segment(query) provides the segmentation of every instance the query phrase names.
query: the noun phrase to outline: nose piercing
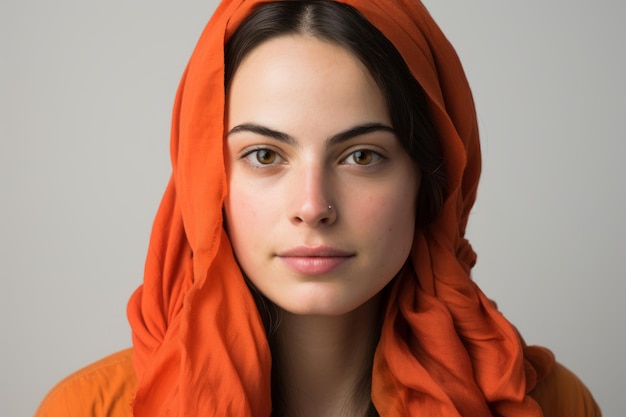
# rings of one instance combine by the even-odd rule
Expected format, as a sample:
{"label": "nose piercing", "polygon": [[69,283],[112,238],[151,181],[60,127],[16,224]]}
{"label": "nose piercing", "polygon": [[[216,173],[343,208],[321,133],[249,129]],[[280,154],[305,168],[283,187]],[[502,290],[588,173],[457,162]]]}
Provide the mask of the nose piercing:
{"label": "nose piercing", "polygon": [[328,209],[329,211],[332,210],[332,205],[328,205]]}

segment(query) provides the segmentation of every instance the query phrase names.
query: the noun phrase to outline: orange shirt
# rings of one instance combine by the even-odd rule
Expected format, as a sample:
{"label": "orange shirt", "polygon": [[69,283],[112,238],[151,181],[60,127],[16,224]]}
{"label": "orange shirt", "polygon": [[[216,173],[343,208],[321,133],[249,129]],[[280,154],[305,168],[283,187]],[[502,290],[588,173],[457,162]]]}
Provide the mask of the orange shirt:
{"label": "orange shirt", "polygon": [[[133,366],[132,349],[126,349],[104,358],[78,371],[66,378],[53,388],[40,405],[34,417],[132,417],[131,405],[137,385],[137,380]],[[530,395],[540,404],[545,416],[556,417],[600,417],[601,411],[589,391],[573,373],[563,366],[557,363],[550,374],[540,381]]]}

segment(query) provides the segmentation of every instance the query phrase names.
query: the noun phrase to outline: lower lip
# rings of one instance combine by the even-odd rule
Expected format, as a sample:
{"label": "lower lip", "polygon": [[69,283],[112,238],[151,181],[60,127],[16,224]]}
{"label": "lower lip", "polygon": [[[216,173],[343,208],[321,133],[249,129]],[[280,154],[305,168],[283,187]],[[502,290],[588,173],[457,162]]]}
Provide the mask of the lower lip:
{"label": "lower lip", "polygon": [[289,267],[296,272],[305,275],[318,275],[327,274],[339,268],[347,262],[352,257],[346,256],[344,257],[280,257],[281,260]]}

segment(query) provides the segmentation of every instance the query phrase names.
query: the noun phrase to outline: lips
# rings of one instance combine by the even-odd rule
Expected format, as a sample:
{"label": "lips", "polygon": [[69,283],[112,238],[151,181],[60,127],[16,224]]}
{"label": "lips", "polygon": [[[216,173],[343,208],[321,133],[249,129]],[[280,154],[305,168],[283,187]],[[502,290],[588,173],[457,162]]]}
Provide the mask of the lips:
{"label": "lips", "polygon": [[295,272],[306,275],[321,275],[331,273],[342,266],[354,257],[354,253],[348,252],[340,249],[324,246],[313,247],[301,246],[277,253],[277,257]]}

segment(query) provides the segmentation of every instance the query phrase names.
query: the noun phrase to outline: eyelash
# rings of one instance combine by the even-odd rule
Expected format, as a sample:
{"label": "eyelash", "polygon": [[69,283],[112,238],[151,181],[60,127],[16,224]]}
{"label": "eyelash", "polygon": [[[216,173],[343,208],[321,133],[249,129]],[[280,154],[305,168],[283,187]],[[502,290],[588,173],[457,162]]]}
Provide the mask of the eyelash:
{"label": "eyelash", "polygon": [[[284,162],[284,158],[276,151],[265,147],[258,147],[249,150],[244,153],[240,158],[245,160],[252,166],[256,168],[260,168],[265,167],[276,165]],[[271,155],[272,155],[273,159],[270,163],[263,163],[258,159],[261,152],[266,152]],[[273,161],[277,158],[280,160],[277,162]]]}
{"label": "eyelash", "polygon": [[[257,147],[246,151],[240,158],[247,161],[252,167],[259,168],[269,167],[284,163],[285,159],[275,150],[264,147]],[[371,166],[386,158],[382,154],[371,149],[365,148],[359,148],[353,150],[345,157],[340,162],[341,165],[350,165],[366,167]],[[365,164],[359,164],[353,159],[360,153],[369,156],[372,160]],[[266,153],[271,156],[272,160],[267,163],[264,163],[259,160],[260,153]],[[353,161],[349,161],[351,157]]]}
{"label": "eyelash", "polygon": [[[362,166],[371,166],[377,163],[384,158],[381,154],[373,150],[365,148],[359,148],[361,149],[356,149],[349,153],[341,162],[341,164],[349,165]],[[357,163],[354,159],[358,153],[369,155],[373,160],[366,164],[361,164]],[[354,163],[348,162],[351,157]]]}

